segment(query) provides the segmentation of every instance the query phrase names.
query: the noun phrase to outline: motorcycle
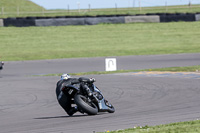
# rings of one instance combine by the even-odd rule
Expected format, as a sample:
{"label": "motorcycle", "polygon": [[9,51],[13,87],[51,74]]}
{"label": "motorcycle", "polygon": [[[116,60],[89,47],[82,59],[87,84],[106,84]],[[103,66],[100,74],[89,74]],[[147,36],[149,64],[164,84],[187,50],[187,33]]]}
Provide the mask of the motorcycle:
{"label": "motorcycle", "polygon": [[3,68],[4,62],[0,61],[0,70],[4,69]]}
{"label": "motorcycle", "polygon": [[81,77],[78,79],[79,81],[80,86],[77,87],[76,84],[78,83],[72,83],[72,85],[68,85],[63,88],[62,90],[65,94],[70,95],[72,100],[74,104],[76,104],[79,109],[81,113],[86,113],[89,115],[95,115],[99,112],[105,112],[114,113],[115,111],[115,109],[113,105],[106,100],[101,92],[94,84],[95,80],[94,78],[89,79],[87,78]]}

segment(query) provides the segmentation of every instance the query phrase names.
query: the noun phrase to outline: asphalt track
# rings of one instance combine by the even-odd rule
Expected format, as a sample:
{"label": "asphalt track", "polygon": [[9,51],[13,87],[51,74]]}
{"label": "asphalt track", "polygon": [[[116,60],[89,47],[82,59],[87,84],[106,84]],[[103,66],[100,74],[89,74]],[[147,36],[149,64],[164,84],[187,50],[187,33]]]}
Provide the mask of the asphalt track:
{"label": "asphalt track", "polygon": [[[78,113],[71,117],[67,116],[58,104],[55,95],[55,85],[59,78],[55,76],[41,77],[29,76],[32,75],[36,75],[54,73],[70,72],[104,71],[104,58],[98,58],[66,59],[55,60],[14,62],[5,62],[5,68],[0,74],[0,132],[5,133],[61,133],[91,133],[100,131],[115,130],[127,128],[133,128],[134,126],[155,125],[184,121],[200,119],[200,84],[198,74],[191,76],[172,76],[169,74],[166,76],[155,74],[156,75],[130,73],[122,74],[94,75],[89,75],[97,80],[96,85],[100,88],[104,95],[116,108],[116,112],[112,114],[106,113],[100,113],[99,115],[89,116]],[[176,66],[185,66],[200,65],[200,54],[179,54],[177,55],[163,55],[141,56],[132,56],[116,57],[117,59],[118,69],[135,69],[154,68]]]}

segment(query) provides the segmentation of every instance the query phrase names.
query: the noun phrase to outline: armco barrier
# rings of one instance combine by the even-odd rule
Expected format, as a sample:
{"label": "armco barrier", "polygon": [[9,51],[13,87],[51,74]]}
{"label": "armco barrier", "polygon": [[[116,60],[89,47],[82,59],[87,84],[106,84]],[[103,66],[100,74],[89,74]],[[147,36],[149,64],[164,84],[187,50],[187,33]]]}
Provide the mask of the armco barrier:
{"label": "armco barrier", "polygon": [[157,15],[153,15],[151,16],[125,16],[125,23],[142,22],[160,22],[160,17]]}
{"label": "armco barrier", "polygon": [[24,27],[31,26],[35,26],[35,20],[33,19],[19,18],[6,18],[8,19],[4,19],[4,26],[9,26]]}
{"label": "armco barrier", "polygon": [[150,14],[142,15],[140,14],[132,16],[120,15],[104,15],[93,17],[95,16],[68,16],[48,17],[36,17],[16,18],[12,18],[0,19],[0,26],[14,26],[18,27],[35,26],[57,26],[76,25],[94,25],[102,23],[110,23],[114,24],[119,23],[126,23],[143,22],[147,22],[148,23],[153,22],[155,23],[160,22],[164,22],[191,21],[200,21],[200,13],[192,14],[194,13],[178,13],[174,14],[168,13],[152,13],[154,14]]}
{"label": "armco barrier", "polygon": [[195,20],[198,21],[200,21],[200,14],[196,14],[195,16]]}
{"label": "armco barrier", "polygon": [[0,19],[0,27],[3,27],[4,26],[3,19]]}
{"label": "armco barrier", "polygon": [[125,21],[124,17],[95,17],[91,18],[85,18],[85,24],[88,25],[94,25],[102,23],[110,23],[114,24],[119,23],[125,23]]}
{"label": "armco barrier", "polygon": [[59,26],[74,25],[82,25],[86,24],[84,22],[84,18],[55,18],[51,19],[36,19],[35,22],[36,26]]}
{"label": "armco barrier", "polygon": [[165,15],[160,15],[160,21],[163,22],[171,22],[186,21],[196,21],[195,18],[195,14],[167,14]]}

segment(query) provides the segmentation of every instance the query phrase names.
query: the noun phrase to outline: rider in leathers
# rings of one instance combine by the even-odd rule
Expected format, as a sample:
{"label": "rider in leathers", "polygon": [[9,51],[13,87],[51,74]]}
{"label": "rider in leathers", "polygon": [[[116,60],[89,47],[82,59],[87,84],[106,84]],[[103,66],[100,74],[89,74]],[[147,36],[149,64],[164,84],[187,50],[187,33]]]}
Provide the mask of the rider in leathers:
{"label": "rider in leathers", "polygon": [[64,109],[69,116],[71,116],[78,111],[78,110],[77,106],[73,107],[71,106],[72,102],[71,97],[70,99],[69,95],[63,93],[65,92],[62,91],[64,87],[68,85],[73,85],[71,84],[78,86],[80,86],[78,79],[74,78],[71,78],[70,75],[66,74],[63,74],[61,77],[61,81],[60,79],[57,83],[56,90],[57,99],[62,108]]}
{"label": "rider in leathers", "polygon": [[[65,86],[70,85],[72,85],[78,88],[79,88],[84,86],[81,86],[79,79],[75,78],[71,78],[69,74],[63,74],[61,77],[61,81],[60,79],[57,83],[56,91],[57,99],[62,108],[64,109],[69,116],[71,116],[78,111],[82,112],[83,111],[79,110],[77,106],[73,107],[72,106],[73,100],[72,102],[70,95],[69,97],[68,93],[64,93],[64,90]],[[83,79],[85,80],[89,80],[91,79],[85,78]],[[94,79],[92,78],[92,80],[96,80]]]}

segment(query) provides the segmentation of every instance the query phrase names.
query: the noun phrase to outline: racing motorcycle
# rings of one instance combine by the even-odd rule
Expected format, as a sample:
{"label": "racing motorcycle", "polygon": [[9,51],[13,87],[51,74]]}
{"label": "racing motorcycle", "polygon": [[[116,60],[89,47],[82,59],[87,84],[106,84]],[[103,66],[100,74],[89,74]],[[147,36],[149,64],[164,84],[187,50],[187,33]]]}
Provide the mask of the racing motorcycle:
{"label": "racing motorcycle", "polygon": [[80,86],[77,87],[75,84],[77,83],[72,83],[72,85],[68,85],[63,88],[64,89],[63,92],[66,93],[71,96],[72,99],[79,109],[81,113],[86,113],[89,115],[95,115],[99,112],[105,112],[114,113],[115,111],[113,105],[106,100],[101,92],[94,84],[95,80],[94,78],[89,79],[87,78],[81,77],[78,79],[79,81]]}
{"label": "racing motorcycle", "polygon": [[4,69],[3,68],[4,62],[0,61],[0,70]]}

